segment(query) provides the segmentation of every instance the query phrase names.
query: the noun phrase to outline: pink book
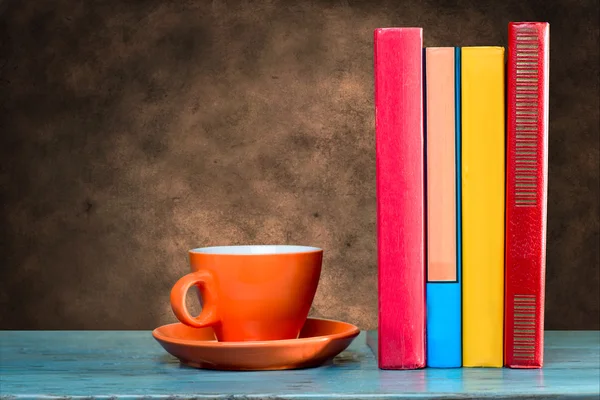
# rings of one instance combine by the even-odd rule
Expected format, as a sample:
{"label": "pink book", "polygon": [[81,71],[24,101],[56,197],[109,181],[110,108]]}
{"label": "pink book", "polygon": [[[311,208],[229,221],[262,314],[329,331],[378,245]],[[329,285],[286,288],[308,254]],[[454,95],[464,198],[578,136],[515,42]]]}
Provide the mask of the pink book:
{"label": "pink book", "polygon": [[375,93],[376,154],[377,232],[378,260],[378,364],[380,369],[416,369],[425,367],[425,223],[424,166],[422,28],[381,28],[374,31],[374,71]]}

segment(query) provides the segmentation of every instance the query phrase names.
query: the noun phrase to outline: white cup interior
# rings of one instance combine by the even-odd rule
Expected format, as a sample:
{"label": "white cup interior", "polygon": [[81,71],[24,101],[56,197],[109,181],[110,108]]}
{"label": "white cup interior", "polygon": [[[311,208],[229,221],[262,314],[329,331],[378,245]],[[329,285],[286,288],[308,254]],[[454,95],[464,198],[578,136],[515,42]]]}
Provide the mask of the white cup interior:
{"label": "white cup interior", "polygon": [[321,251],[321,249],[316,247],[295,245],[235,245],[233,246],[216,246],[191,249],[190,251],[194,253],[213,254],[246,255],[282,254],[284,254],[308,252]]}

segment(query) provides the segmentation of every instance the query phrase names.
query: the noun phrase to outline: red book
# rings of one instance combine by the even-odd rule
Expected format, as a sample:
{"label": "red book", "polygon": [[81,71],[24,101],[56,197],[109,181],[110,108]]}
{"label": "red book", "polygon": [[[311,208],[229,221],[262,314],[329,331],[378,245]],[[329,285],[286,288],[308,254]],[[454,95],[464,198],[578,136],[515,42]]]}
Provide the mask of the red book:
{"label": "red book", "polygon": [[378,260],[378,364],[380,369],[416,369],[425,367],[425,239],[424,166],[422,28],[382,28],[374,31],[374,58],[376,154],[377,232]]}
{"label": "red book", "polygon": [[546,252],[548,141],[549,30],[549,24],[544,22],[517,22],[509,24],[507,76],[507,135],[506,168],[506,240],[505,263],[505,325],[504,362],[508,368],[541,368],[543,363],[544,304]]}

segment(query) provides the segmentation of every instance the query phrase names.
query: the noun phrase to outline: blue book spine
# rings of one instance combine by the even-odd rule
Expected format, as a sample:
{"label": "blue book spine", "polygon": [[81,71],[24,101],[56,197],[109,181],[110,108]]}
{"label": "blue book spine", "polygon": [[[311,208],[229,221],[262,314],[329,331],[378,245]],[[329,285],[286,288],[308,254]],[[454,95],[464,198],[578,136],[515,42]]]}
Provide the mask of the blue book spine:
{"label": "blue book spine", "polygon": [[457,273],[455,281],[427,281],[426,286],[427,321],[427,366],[435,368],[456,368],[462,366],[462,333],[461,280],[462,262],[461,251],[462,247],[461,234],[461,120],[461,103],[460,48],[456,47],[454,51],[455,123],[455,152],[456,240],[456,263]]}

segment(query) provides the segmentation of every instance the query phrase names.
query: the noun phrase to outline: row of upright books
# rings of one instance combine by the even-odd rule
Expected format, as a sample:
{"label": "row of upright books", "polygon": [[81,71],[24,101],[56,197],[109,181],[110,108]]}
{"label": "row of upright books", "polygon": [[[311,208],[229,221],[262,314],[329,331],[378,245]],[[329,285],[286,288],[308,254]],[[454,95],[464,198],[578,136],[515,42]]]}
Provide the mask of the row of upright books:
{"label": "row of upright books", "polygon": [[508,25],[508,47],[496,46],[423,48],[422,28],[381,28],[374,32],[374,57],[377,183],[377,229],[379,286],[378,361],[381,369],[413,369],[427,367],[491,367],[538,368],[543,366],[543,342],[547,189],[549,26],[546,22],[513,22]]}

